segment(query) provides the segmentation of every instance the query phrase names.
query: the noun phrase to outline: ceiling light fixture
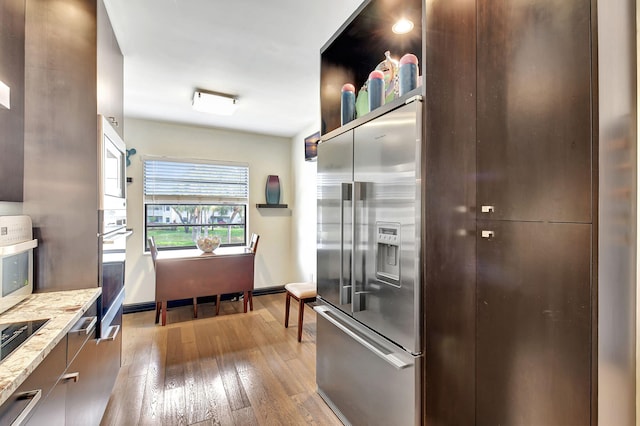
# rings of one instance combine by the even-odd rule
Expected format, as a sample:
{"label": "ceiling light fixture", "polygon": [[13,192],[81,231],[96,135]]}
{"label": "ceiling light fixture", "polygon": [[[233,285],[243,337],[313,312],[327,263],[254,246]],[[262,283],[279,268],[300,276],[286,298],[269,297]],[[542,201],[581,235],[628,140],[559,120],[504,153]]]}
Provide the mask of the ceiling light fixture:
{"label": "ceiling light fixture", "polygon": [[413,22],[405,18],[400,18],[392,27],[392,31],[397,34],[405,34],[411,31],[414,27],[414,26]]}
{"label": "ceiling light fixture", "polygon": [[194,110],[207,113],[228,116],[233,114],[236,110],[238,106],[238,101],[234,96],[226,94],[199,89],[194,92],[192,106]]}

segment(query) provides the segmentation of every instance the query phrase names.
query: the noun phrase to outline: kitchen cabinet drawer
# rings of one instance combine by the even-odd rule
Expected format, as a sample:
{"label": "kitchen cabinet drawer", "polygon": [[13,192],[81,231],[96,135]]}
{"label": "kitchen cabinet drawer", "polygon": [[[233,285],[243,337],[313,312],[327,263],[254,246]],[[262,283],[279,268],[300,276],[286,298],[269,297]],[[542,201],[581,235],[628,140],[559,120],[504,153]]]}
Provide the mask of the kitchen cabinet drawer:
{"label": "kitchen cabinet drawer", "polygon": [[104,408],[100,409],[100,399],[97,397],[101,386],[98,374],[100,368],[96,361],[97,359],[97,348],[96,339],[89,339],[84,345],[67,369],[60,384],[66,385],[65,416],[65,424],[70,426],[75,425],[81,426],[86,425],[99,425]]}
{"label": "kitchen cabinet drawer", "polygon": [[121,366],[122,340],[122,316],[123,308],[121,305],[119,310],[111,324],[101,338],[97,340],[97,354],[96,365],[99,366],[96,372],[99,376],[99,383],[98,396],[99,406],[96,407],[98,412],[102,415],[106,408]]}
{"label": "kitchen cabinet drawer", "polygon": [[414,357],[396,348],[383,337],[372,332],[332,308],[317,316],[317,337],[316,378],[319,394],[346,425],[347,420],[354,425],[419,425],[420,421],[416,408],[421,403],[417,377],[421,372],[422,356]]}
{"label": "kitchen cabinet drawer", "polygon": [[[9,425],[24,412],[25,419],[29,419],[28,424],[45,424],[49,426],[64,424],[64,411],[60,412],[54,407],[59,404],[50,404],[55,398],[49,400],[50,394],[54,393],[52,390],[66,367],[67,343],[66,337],[61,340],[43,361],[0,409],[0,425]],[[33,396],[39,400],[29,406],[30,399],[25,398],[26,393],[36,393],[40,391],[38,395]]]}
{"label": "kitchen cabinet drawer", "polygon": [[45,399],[40,401],[34,410],[32,415],[25,424],[28,426],[66,426],[65,415],[65,394],[66,390],[65,386],[57,384],[49,393]]}
{"label": "kitchen cabinet drawer", "polygon": [[94,303],[76,323],[67,334],[67,351],[66,366],[70,365],[82,347],[90,338],[94,339],[96,335],[97,317],[97,303]]}
{"label": "kitchen cabinet drawer", "polygon": [[42,398],[46,397],[66,368],[67,345],[66,337],[60,341],[35,370],[22,384],[18,389],[18,393],[34,389],[42,389]]}

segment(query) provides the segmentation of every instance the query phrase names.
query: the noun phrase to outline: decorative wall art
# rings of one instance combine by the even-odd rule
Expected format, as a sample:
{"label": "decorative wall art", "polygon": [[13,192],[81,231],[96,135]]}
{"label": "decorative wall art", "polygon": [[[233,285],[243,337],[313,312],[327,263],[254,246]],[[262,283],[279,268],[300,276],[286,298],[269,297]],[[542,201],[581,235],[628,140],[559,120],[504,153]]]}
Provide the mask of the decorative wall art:
{"label": "decorative wall art", "polygon": [[320,133],[319,131],[305,138],[305,161],[316,161],[317,157],[317,145],[320,139]]}

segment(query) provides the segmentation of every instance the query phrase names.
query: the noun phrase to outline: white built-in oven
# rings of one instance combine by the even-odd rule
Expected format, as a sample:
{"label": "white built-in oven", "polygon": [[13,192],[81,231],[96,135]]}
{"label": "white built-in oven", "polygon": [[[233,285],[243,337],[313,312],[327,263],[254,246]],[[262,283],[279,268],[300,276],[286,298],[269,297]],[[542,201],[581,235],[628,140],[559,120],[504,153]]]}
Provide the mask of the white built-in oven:
{"label": "white built-in oven", "polygon": [[100,204],[99,209],[105,211],[126,209],[126,178],[125,174],[126,160],[126,148],[125,144],[117,132],[111,125],[108,119],[101,115],[98,115],[98,139],[99,143],[98,148],[99,182]]}
{"label": "white built-in oven", "polygon": [[117,334],[121,320],[124,297],[124,289],[126,246],[126,239],[132,232],[126,228],[127,223],[126,204],[126,146],[124,142],[106,117],[99,115],[98,119],[99,185],[99,224],[100,228],[99,239],[101,261],[99,267],[99,284],[102,288],[102,293],[99,304],[99,335],[101,339],[110,338]]}
{"label": "white built-in oven", "polygon": [[20,215],[18,216],[0,216],[0,286],[1,290],[0,299],[0,313],[5,311],[17,304],[33,292],[33,250],[37,245],[37,239],[33,239],[32,222],[29,216]]}

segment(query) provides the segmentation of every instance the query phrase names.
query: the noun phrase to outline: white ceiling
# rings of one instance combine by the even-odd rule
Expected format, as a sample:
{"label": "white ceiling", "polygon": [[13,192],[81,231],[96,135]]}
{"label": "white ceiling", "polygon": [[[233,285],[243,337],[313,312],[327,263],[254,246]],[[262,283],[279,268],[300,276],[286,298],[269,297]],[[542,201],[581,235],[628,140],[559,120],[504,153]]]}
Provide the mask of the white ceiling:
{"label": "white ceiling", "polygon": [[[211,127],[226,128],[287,137],[293,136],[308,126],[319,122],[319,87],[320,49],[360,4],[363,0],[104,0],[124,58],[124,104],[125,116]],[[191,98],[196,88],[238,95],[239,107],[232,117],[215,116],[191,110]]]}

